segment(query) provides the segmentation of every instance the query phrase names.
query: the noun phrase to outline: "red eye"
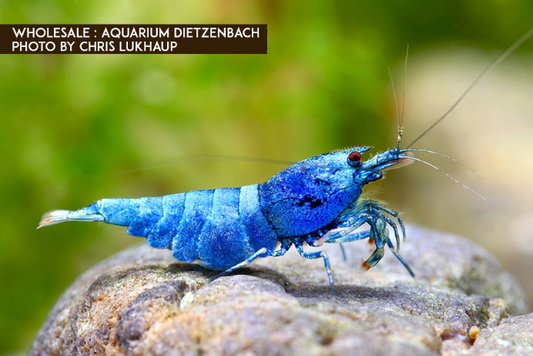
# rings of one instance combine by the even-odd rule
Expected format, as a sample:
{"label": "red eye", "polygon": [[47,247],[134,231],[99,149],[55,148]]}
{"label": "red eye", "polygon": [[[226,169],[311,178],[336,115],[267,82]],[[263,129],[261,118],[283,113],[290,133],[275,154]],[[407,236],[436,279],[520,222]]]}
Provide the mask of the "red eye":
{"label": "red eye", "polygon": [[350,153],[348,157],[348,160],[352,162],[359,162],[362,156],[360,152],[356,151],[354,151]]}

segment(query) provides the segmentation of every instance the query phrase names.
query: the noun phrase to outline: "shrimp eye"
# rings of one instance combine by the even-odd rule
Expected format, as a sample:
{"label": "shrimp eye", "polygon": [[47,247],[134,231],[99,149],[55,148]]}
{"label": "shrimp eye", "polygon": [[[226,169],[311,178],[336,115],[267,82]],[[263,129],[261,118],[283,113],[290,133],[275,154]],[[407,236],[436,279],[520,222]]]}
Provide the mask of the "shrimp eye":
{"label": "shrimp eye", "polygon": [[348,156],[347,161],[350,166],[359,166],[362,155],[360,152],[356,151],[352,151]]}

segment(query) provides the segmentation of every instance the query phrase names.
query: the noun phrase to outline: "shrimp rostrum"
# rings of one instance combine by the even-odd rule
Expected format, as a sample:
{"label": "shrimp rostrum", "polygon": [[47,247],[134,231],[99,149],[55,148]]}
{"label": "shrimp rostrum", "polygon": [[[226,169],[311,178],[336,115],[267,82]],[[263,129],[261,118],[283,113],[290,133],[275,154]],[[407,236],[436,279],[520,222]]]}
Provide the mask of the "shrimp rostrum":
{"label": "shrimp rostrum", "polygon": [[[193,191],[165,196],[134,199],[102,199],[87,207],[74,211],[58,210],[47,213],[38,227],[69,221],[103,222],[127,227],[127,234],[146,238],[148,245],[155,248],[171,249],[175,258],[183,262],[196,262],[210,269],[223,270],[216,278],[247,265],[257,258],[284,255],[293,244],[301,256],[310,259],[323,258],[330,284],[333,289],[333,279],[327,254],[323,251],[305,252],[304,245],[318,247],[326,243],[342,243],[366,239],[374,246],[374,251],[363,264],[365,270],[375,266],[383,257],[386,244],[412,275],[414,274],[399,254],[400,238],[405,236],[405,229],[399,214],[381,205],[375,201],[361,198],[362,190],[366,184],[381,179],[385,170],[402,166],[413,162],[412,150],[394,149],[381,153],[366,161],[360,159],[371,147],[354,147],[346,150],[332,152],[310,158],[294,164],[278,173],[264,183],[235,188]],[[387,226],[392,226],[396,242],[392,244]],[[366,223],[371,228],[363,231],[357,229]]]}

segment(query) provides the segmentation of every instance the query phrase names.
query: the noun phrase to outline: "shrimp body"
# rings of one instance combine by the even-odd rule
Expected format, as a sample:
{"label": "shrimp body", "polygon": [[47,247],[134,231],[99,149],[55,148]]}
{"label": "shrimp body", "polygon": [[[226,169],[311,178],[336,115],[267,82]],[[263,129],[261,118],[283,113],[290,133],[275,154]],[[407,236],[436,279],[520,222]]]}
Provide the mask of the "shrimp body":
{"label": "shrimp body", "polygon": [[[331,152],[298,162],[278,173],[264,183],[245,186],[240,188],[222,188],[211,190],[202,190],[156,197],[133,199],[102,199],[87,207],[75,211],[55,210],[44,215],[39,227],[67,221],[103,222],[127,227],[127,234],[146,238],[148,245],[155,248],[170,249],[177,260],[184,262],[196,262],[208,268],[224,271],[219,276],[244,266],[259,257],[282,256],[293,244],[304,258],[323,258],[332,288],[333,280],[327,255],[324,251],[306,252],[302,247],[307,244],[316,247],[326,243],[341,243],[368,238],[375,247],[374,253],[362,264],[367,269],[376,265],[384,254],[384,246],[388,245],[412,275],[411,270],[399,255],[400,235],[397,226],[401,228],[405,237],[405,230],[398,214],[374,201],[360,198],[364,186],[383,177],[383,171],[412,162],[413,153],[396,149],[384,152],[362,163],[361,157],[370,147],[355,147],[347,150]],[[389,240],[387,224],[395,230],[396,246]],[[359,232],[354,230],[366,223],[371,227],[368,231]]]}

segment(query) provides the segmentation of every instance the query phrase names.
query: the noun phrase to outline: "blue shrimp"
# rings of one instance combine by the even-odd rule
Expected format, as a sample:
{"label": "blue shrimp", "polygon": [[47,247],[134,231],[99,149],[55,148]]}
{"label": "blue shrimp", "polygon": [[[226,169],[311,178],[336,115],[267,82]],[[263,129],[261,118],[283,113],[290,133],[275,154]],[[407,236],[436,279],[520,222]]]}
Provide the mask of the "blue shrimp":
{"label": "blue shrimp", "polygon": [[[411,163],[413,156],[412,151],[395,149],[380,154],[362,163],[361,157],[371,147],[354,147],[347,150],[333,152],[313,157],[297,163],[281,171],[264,183],[235,188],[193,191],[165,196],[134,199],[102,199],[87,207],[74,211],[58,210],[47,213],[38,227],[69,221],[103,222],[127,227],[127,234],[146,238],[148,245],[154,248],[171,249],[175,258],[183,262],[196,262],[208,268],[223,271],[218,277],[247,265],[257,258],[284,255],[293,244],[302,257],[311,259],[322,258],[325,264],[330,285],[333,289],[333,279],[328,256],[324,251],[306,252],[303,245],[318,247],[326,243],[340,243],[368,239],[376,246],[374,252],[363,264],[366,269],[375,266],[384,255],[384,245],[389,246],[411,275],[415,275],[398,253],[400,235],[398,225],[405,236],[405,230],[399,214],[371,200],[360,199],[363,187],[368,183],[381,179],[385,170]],[[392,225],[396,240],[396,247],[390,242],[386,225]],[[369,224],[371,230],[360,232],[353,232],[365,223]],[[396,224],[390,216],[398,220]]]}
{"label": "blue shrimp", "polygon": [[[334,284],[328,256],[324,251],[306,252],[304,246],[320,247],[325,243],[343,243],[367,239],[373,245],[374,251],[361,265],[365,270],[374,267],[384,255],[386,245],[413,278],[414,273],[399,253],[401,238],[406,236],[404,224],[398,213],[372,200],[361,197],[363,186],[383,178],[386,170],[405,166],[416,161],[435,167],[429,163],[414,156],[414,152],[425,152],[446,156],[436,152],[410,147],[449,114],[487,71],[495,66],[533,33],[533,28],[486,69],[444,115],[405,148],[400,148],[404,125],[399,123],[397,144],[395,148],[378,154],[363,162],[362,157],[371,147],[357,146],[312,157],[294,164],[276,174],[264,183],[235,188],[193,191],[165,196],[134,199],[102,199],[87,207],[74,211],[60,210],[52,211],[44,215],[38,227],[69,221],[103,222],[127,227],[127,234],[146,238],[148,245],[154,248],[170,249],[177,260],[188,263],[196,262],[208,268],[223,271],[212,280],[249,264],[258,258],[283,256],[293,244],[301,256],[308,259],[323,259],[332,292],[334,292]],[[389,236],[388,225],[393,229],[395,245]],[[368,230],[356,230],[366,224],[370,226]]]}

